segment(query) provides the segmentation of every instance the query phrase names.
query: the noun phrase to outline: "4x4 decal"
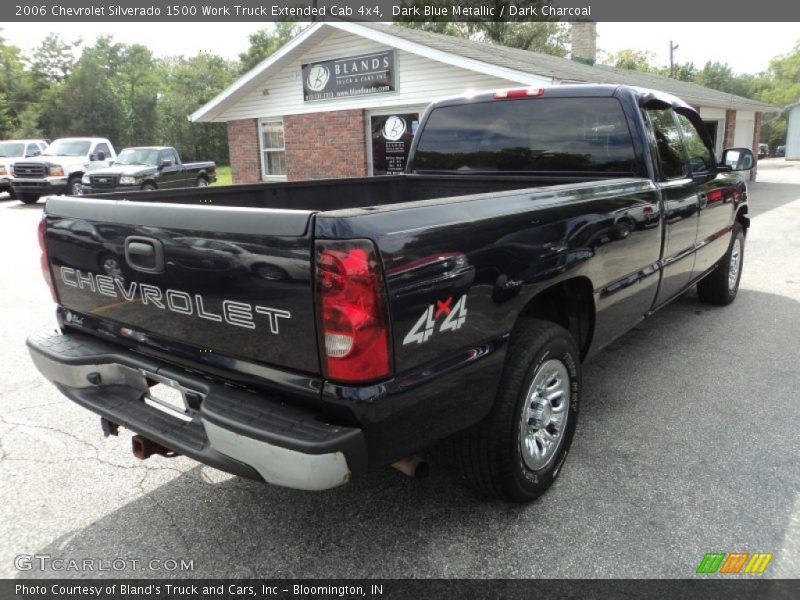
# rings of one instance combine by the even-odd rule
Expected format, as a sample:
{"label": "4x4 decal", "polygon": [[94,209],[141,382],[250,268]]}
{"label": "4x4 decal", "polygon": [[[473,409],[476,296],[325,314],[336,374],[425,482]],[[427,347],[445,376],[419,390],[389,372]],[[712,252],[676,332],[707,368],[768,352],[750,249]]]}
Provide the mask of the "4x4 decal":
{"label": "4x4 decal", "polygon": [[441,315],[445,317],[438,327],[438,332],[454,331],[460,328],[467,319],[467,310],[466,305],[467,295],[463,294],[452,307],[453,297],[451,296],[444,300],[437,300],[435,304],[429,305],[403,340],[403,345],[414,343],[421,344],[427,341],[436,330],[437,321]]}

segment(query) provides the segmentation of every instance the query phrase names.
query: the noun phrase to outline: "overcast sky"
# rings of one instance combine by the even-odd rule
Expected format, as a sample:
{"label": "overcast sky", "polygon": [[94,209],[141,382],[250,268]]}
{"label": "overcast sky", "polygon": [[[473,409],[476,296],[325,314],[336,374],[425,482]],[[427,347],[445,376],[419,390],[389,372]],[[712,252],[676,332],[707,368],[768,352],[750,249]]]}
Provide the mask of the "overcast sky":
{"label": "overcast sky", "polygon": [[[711,26],[705,23],[599,23],[598,28],[598,49],[611,53],[626,48],[653,52],[659,65],[668,65],[670,39],[681,46],[676,52],[676,62],[692,61],[700,68],[709,60],[729,63],[736,73],[755,73],[767,68],[769,60],[779,54],[788,53],[800,38],[800,28],[797,23],[735,23]],[[80,37],[90,45],[100,34],[110,34],[119,42],[145,44],[158,56],[193,55],[200,51],[206,51],[233,59],[248,47],[247,35],[270,24],[264,23],[156,23],[142,24],[118,23],[71,23],[66,29],[63,23],[21,23],[0,25],[0,34],[13,44],[27,51],[38,45],[50,31],[60,32],[65,39],[70,40]]]}

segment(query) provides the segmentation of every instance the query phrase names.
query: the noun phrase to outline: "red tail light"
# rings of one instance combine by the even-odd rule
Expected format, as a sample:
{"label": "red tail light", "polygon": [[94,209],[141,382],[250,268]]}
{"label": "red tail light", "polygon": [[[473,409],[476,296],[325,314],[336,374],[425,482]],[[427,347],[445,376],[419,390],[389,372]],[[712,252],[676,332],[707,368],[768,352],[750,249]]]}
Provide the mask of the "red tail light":
{"label": "red tail light", "polygon": [[45,232],[45,226],[46,222],[44,216],[43,216],[38,225],[38,240],[41,251],[40,260],[41,269],[44,279],[50,290],[51,296],[54,302],[58,303],[58,299],[49,265],[49,258],[46,245]]}
{"label": "red tail light", "polygon": [[390,371],[388,317],[381,268],[373,243],[368,240],[349,240],[344,242],[320,241],[316,242],[316,282],[318,321],[320,326],[321,356],[325,376],[338,382],[359,383],[386,377]]}

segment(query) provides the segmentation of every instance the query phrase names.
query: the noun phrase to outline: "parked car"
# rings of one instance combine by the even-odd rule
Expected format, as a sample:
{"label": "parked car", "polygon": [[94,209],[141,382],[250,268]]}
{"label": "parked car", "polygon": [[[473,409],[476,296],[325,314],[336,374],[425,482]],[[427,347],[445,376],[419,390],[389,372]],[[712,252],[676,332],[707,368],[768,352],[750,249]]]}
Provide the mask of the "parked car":
{"label": "parked car", "polygon": [[182,163],[176,148],[165,146],[128,147],[121,151],[112,165],[105,168],[95,169],[85,174],[82,179],[82,193],[87,194],[120,191],[128,192],[138,190],[149,191],[153,190],[186,187],[204,187],[216,181],[216,164],[210,161],[202,162]]}
{"label": "parked car", "polygon": [[[750,148],[725,149],[718,164],[703,121],[691,106],[668,94],[626,86],[574,85],[486,93],[436,102],[426,110],[412,144],[405,175],[250,185],[227,188],[169,190],[90,197],[50,197],[39,228],[43,273],[56,302],[59,331],[29,338],[28,347],[36,367],[69,398],[100,416],[104,432],[114,435],[121,425],[134,431],[133,447],[136,457],[179,453],[229,472],[282,486],[311,490],[332,489],[372,469],[393,465],[407,473],[420,469],[419,452],[452,435],[467,478],[486,495],[523,502],[541,495],[561,472],[574,434],[582,392],[581,363],[694,285],[702,302],[725,306],[736,299],[749,224],[746,181],[737,171],[753,169],[756,159]],[[116,227],[125,249],[105,245],[128,270],[125,280],[78,264],[79,243],[52,231],[62,219]],[[309,268],[285,270],[289,277],[260,276],[254,271],[228,284],[241,259],[268,261],[271,255]],[[177,281],[173,267],[190,248],[192,267]]]}
{"label": "parked car", "polygon": [[769,145],[765,143],[760,143],[759,145],[758,156],[759,159],[762,159],[768,156],[769,156]]}
{"label": "parked car", "polygon": [[17,197],[25,203],[35,203],[42,195],[57,194],[80,195],[82,187],[81,181],[85,172],[91,169],[107,166],[117,157],[110,140],[104,138],[82,137],[56,139],[39,157],[29,160],[15,162],[10,183]]}
{"label": "parked car", "polygon": [[775,153],[775,157],[785,157],[786,151],[786,146],[784,145],[780,145],[776,147]]}
{"label": "parked car", "polygon": [[23,158],[30,158],[38,156],[46,149],[48,145],[46,141],[41,139],[21,139],[19,140],[6,140],[0,141],[0,193],[5,192],[9,193],[13,199],[14,193],[10,183],[10,175],[11,167],[16,159]]}

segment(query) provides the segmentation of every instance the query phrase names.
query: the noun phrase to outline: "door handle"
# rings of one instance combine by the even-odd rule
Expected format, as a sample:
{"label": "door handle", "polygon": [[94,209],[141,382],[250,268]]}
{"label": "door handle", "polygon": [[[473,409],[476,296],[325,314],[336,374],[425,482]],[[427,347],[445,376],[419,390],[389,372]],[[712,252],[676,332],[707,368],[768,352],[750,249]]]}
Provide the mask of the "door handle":
{"label": "door handle", "polygon": [[131,236],[125,239],[125,256],[127,264],[133,269],[141,272],[152,273],[160,273],[164,272],[165,266],[163,244],[157,239],[135,236]]}

